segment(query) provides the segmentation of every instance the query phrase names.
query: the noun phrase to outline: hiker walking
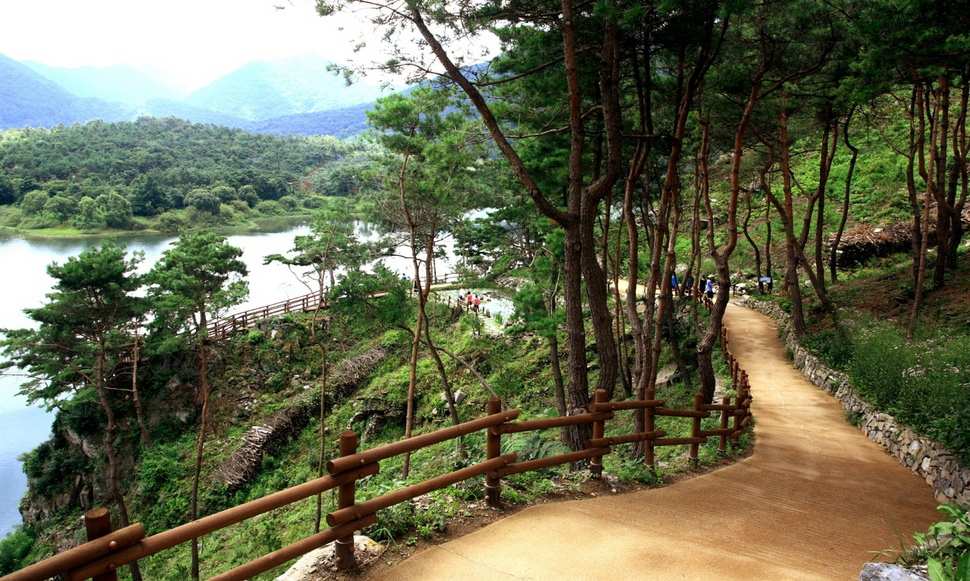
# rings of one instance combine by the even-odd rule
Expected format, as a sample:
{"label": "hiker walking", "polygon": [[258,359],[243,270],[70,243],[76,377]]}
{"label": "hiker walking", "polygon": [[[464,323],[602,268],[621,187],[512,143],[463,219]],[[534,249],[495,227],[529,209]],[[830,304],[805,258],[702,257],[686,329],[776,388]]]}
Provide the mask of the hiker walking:
{"label": "hiker walking", "polygon": [[712,277],[708,277],[705,284],[705,293],[708,298],[712,299],[714,295],[714,285]]}

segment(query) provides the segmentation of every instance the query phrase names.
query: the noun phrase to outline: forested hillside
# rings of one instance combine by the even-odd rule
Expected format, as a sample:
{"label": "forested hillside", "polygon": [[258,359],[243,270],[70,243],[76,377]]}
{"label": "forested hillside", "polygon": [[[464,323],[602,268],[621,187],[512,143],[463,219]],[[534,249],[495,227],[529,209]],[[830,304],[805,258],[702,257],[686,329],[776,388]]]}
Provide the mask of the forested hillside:
{"label": "forested hillside", "polygon": [[222,221],[229,224],[257,211],[268,216],[304,212],[314,206],[314,194],[339,194],[347,192],[310,190],[306,180],[315,175],[315,183],[326,184],[330,171],[339,171],[341,160],[359,147],[330,138],[284,138],[262,135],[210,125],[199,125],[173,119],[146,119],[116,124],[97,122],[48,130],[34,129],[11,131],[0,135],[0,205],[5,227],[34,229],[67,226],[80,230],[161,228],[169,231],[191,221]]}

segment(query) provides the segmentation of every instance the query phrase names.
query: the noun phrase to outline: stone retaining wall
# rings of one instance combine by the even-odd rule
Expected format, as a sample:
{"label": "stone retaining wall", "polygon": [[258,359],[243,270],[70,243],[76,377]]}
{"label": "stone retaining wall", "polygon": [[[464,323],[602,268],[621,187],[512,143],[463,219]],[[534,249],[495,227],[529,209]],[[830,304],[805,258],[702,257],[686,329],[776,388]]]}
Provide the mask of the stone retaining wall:
{"label": "stone retaining wall", "polygon": [[796,366],[812,383],[830,393],[840,401],[843,407],[869,439],[881,445],[903,465],[921,477],[933,488],[936,499],[941,502],[953,502],[970,507],[970,469],[961,465],[956,455],[939,443],[916,433],[890,415],[876,409],[860,397],[851,385],[846,374],[830,368],[808,350],[797,343],[795,335],[792,331],[789,315],[773,302],[741,297],[736,302],[775,319],[778,323],[780,335]]}

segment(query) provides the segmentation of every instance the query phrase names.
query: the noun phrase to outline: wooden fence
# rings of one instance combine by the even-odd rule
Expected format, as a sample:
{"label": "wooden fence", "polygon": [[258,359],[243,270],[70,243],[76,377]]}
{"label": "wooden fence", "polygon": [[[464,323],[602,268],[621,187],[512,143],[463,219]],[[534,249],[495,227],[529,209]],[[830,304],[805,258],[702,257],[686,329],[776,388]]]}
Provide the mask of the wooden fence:
{"label": "wooden fence", "polygon": [[[355,565],[353,533],[376,523],[376,512],[438,489],[479,476],[485,475],[485,497],[490,506],[499,504],[502,479],[513,474],[587,460],[594,479],[602,473],[602,459],[617,446],[635,442],[645,443],[645,461],[652,465],[655,446],[687,446],[689,459],[697,461],[700,445],[710,438],[717,438],[719,451],[726,451],[729,442],[735,442],[752,420],[750,409],[752,399],[747,373],[740,368],[729,347],[726,331],[721,332],[722,350],[730,367],[735,396],[724,396],[719,403],[706,404],[698,394],[689,409],[668,408],[663,399],[609,401],[604,390],[598,390],[588,412],[570,416],[519,420],[519,409],[503,410],[499,398],[491,398],[484,417],[359,452],[356,433],[348,430],[340,435],[340,455],[327,463],[327,475],[148,537],[140,523],[112,532],[106,509],[95,509],[84,515],[89,541],[4,577],[0,581],[40,581],[60,574],[70,581],[85,579],[114,580],[120,567],[229,526],[332,489],[338,489],[338,508],[326,516],[330,528],[211,578],[218,581],[243,580],[272,569],[335,540],[338,568],[349,569]],[[379,473],[381,461],[483,430],[486,438],[485,461],[359,502],[356,498],[357,481]],[[590,424],[593,432],[584,449],[533,460],[519,461],[515,453],[501,454],[502,435],[580,425]],[[606,423],[622,410],[644,414],[646,432],[606,436]],[[657,416],[690,418],[692,431],[690,437],[670,437],[661,429],[654,428]],[[719,417],[718,428],[702,430],[703,418]]]}
{"label": "wooden fence", "polygon": [[[223,340],[236,333],[253,328],[259,323],[268,319],[293,312],[298,313],[312,312],[327,307],[324,294],[318,291],[235,313],[210,321],[207,327],[209,338],[213,340]],[[435,279],[435,284],[446,284],[456,282],[460,279],[458,273],[451,273]],[[379,298],[387,293],[375,293],[370,297]]]}

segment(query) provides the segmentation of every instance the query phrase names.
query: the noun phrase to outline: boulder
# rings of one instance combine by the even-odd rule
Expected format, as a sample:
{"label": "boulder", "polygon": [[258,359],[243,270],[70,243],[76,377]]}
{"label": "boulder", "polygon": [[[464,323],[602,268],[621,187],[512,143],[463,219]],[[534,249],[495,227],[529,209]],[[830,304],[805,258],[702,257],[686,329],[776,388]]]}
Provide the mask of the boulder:
{"label": "boulder", "polygon": [[[333,578],[336,568],[335,543],[330,543],[304,555],[285,572],[274,581],[314,581],[324,579]],[[355,555],[359,567],[365,567],[375,561],[383,554],[386,547],[364,535],[354,535]]]}
{"label": "boulder", "polygon": [[885,563],[866,563],[863,568],[859,577],[859,581],[927,581],[928,577],[917,571],[893,564]]}

